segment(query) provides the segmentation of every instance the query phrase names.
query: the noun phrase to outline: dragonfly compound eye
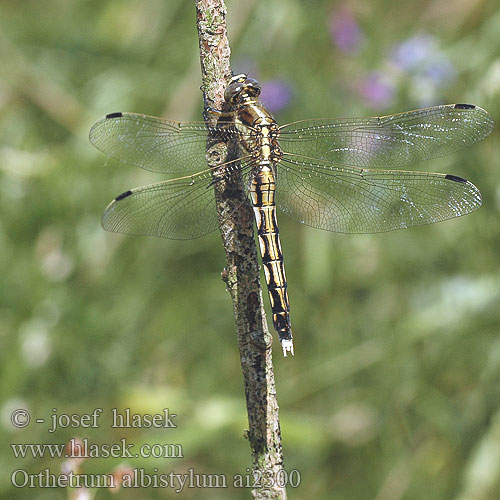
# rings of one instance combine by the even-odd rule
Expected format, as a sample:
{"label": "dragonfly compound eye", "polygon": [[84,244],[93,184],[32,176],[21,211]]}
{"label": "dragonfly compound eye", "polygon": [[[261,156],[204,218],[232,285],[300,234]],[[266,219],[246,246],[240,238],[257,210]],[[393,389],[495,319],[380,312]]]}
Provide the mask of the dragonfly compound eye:
{"label": "dragonfly compound eye", "polygon": [[271,115],[257,100],[261,87],[256,80],[241,74],[230,78],[224,94],[228,109],[220,112],[223,119],[208,129],[203,122],[176,122],[133,113],[111,113],[99,120],[90,130],[90,139],[93,145],[114,159],[159,173],[180,173],[181,177],[126,191],[115,198],[107,208],[102,219],[104,229],[115,232],[148,235],[177,239],[193,239],[217,229],[223,221],[216,216],[214,185],[219,196],[232,199],[238,189],[234,183],[244,181],[254,212],[260,251],[275,326],[285,356],[293,351],[286,276],[276,213],[277,206],[298,222],[325,230],[344,233],[368,233],[389,231],[438,222],[470,213],[481,206],[481,193],[471,182],[452,174],[430,173],[407,170],[406,166],[460,150],[486,137],[493,130],[493,120],[484,109],[470,104],[451,104],[378,117],[303,120],[279,127]]}
{"label": "dragonfly compound eye", "polygon": [[224,98],[227,103],[231,105],[237,104],[240,99],[242,91],[245,87],[243,83],[239,82],[234,82],[227,86],[224,94]]}
{"label": "dragonfly compound eye", "polygon": [[261,87],[258,81],[252,78],[246,78],[245,75],[239,75],[231,79],[229,84],[226,88],[224,96],[226,103],[234,106],[235,105],[243,103],[246,99],[259,96],[261,92]]}
{"label": "dragonfly compound eye", "polygon": [[260,83],[256,80],[252,78],[247,78],[244,83],[245,85],[245,90],[248,95],[254,97],[258,96],[261,92],[261,87]]}

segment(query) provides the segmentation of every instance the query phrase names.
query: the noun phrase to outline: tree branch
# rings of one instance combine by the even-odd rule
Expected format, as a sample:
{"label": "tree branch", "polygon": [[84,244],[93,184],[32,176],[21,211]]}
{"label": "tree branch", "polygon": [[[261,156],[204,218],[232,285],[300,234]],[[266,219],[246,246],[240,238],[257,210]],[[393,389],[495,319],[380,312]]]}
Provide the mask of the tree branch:
{"label": "tree branch", "polygon": [[[249,425],[248,436],[253,456],[253,470],[256,478],[260,478],[262,484],[251,491],[255,499],[286,499],[286,489],[276,484],[283,466],[280,428],[271,351],[272,338],[267,328],[260,284],[260,272],[254,236],[253,221],[254,215],[241,179],[231,178],[215,183],[216,201],[227,264],[222,275],[232,299],[243,375]],[[197,18],[202,76],[202,87],[206,108],[224,109],[224,91],[231,74],[229,61],[230,53],[226,27],[226,8],[223,0],[196,0]]]}

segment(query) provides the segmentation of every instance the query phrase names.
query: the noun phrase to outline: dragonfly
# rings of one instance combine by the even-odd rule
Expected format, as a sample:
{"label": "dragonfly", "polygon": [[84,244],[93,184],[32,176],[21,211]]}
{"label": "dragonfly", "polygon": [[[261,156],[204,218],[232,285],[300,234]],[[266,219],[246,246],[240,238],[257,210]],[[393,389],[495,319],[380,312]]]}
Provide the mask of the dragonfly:
{"label": "dragonfly", "polygon": [[[175,178],[125,191],[114,199],[105,210],[101,222],[105,230],[135,235],[149,235],[173,239],[194,239],[219,228],[215,205],[214,184],[223,179],[238,177],[244,184],[254,211],[261,257],[272,311],[273,323],[285,355],[294,353],[289,301],[283,255],[276,214],[277,208],[301,223],[324,230],[343,233],[377,233],[439,222],[470,213],[481,205],[481,194],[476,186],[464,178],[450,174],[420,172],[400,169],[422,161],[456,152],[485,138],[493,129],[493,120],[483,108],[469,104],[449,104],[379,117],[301,120],[280,127],[259,99],[261,87],[258,81],[243,74],[232,76],[225,90],[223,110],[209,110],[216,117],[216,125],[210,126],[205,122],[178,122],[140,114],[120,112],[108,114],[94,124],[90,132],[90,141],[96,148],[120,162],[163,174],[178,174]],[[231,144],[237,151],[234,159],[217,152],[219,144]]]}

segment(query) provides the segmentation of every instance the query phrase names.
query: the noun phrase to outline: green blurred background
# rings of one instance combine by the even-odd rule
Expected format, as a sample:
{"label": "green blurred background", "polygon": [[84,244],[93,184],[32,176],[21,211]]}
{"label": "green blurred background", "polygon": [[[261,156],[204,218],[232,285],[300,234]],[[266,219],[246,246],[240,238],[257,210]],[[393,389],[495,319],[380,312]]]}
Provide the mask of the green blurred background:
{"label": "green blurred background", "polygon": [[[128,188],[162,180],[160,176],[108,160],[87,142],[88,129],[101,115],[121,109],[182,120],[201,118],[202,102],[194,3],[181,0],[4,0],[0,2],[0,304],[1,413],[0,498],[75,499],[68,490],[13,488],[10,475],[14,469],[61,471],[62,459],[14,458],[9,443],[65,443],[75,435],[97,443],[115,443],[125,436],[130,443],[180,443],[184,459],[89,459],[80,466],[81,473],[108,473],[124,462],[148,471],[209,474],[245,474],[252,461],[244,435],[246,412],[230,299],[220,278],[224,255],[219,234],[185,242],[107,234],[99,226],[103,209],[111,199]],[[416,167],[464,176],[481,188],[484,206],[472,215],[439,224],[379,235],[340,235],[314,230],[280,216],[297,356],[283,360],[277,340],[273,343],[286,469],[301,472],[301,486],[289,490],[289,498],[351,500],[487,500],[500,498],[500,250],[500,138],[497,131],[472,149]],[[228,23],[234,72],[247,71],[264,83],[264,99],[280,123],[306,118],[387,114],[441,103],[466,102],[482,106],[500,123],[500,8],[497,3],[478,0],[303,2],[294,0],[236,1],[228,2]],[[167,408],[176,415],[177,429],[110,429],[107,417],[101,419],[99,428],[47,430],[53,407],[61,414],[89,414],[97,407],[153,414]],[[248,489],[185,489],[179,495],[168,489],[122,490],[112,498],[242,499],[251,497]],[[24,408],[48,422],[16,431],[9,420],[14,408]],[[112,493],[102,488],[93,498],[108,499]]]}

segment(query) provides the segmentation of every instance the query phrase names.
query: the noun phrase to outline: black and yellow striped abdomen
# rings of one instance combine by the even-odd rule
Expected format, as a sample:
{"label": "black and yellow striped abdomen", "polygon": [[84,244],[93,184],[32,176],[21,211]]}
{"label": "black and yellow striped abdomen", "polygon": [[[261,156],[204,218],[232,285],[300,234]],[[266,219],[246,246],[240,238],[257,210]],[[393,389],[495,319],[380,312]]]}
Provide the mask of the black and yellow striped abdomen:
{"label": "black and yellow striped abdomen", "polygon": [[242,97],[240,105],[237,109],[234,122],[236,129],[241,132],[240,145],[244,152],[251,155],[254,159],[251,175],[250,193],[256,221],[258,237],[264,271],[271,305],[274,327],[278,334],[284,355],[289,352],[293,355],[293,344],[289,311],[290,311],[283,257],[279,235],[276,213],[275,194],[276,187],[274,169],[282,157],[281,150],[278,141],[279,129],[271,114],[263,107],[249,97]]}
{"label": "black and yellow striped abdomen", "polygon": [[274,325],[285,353],[289,351],[293,353],[292,334],[289,313],[290,309],[287,291],[287,284],[276,216],[275,193],[275,180],[271,165],[263,164],[253,177],[250,192],[256,221],[259,243],[268,291],[271,305]]}

